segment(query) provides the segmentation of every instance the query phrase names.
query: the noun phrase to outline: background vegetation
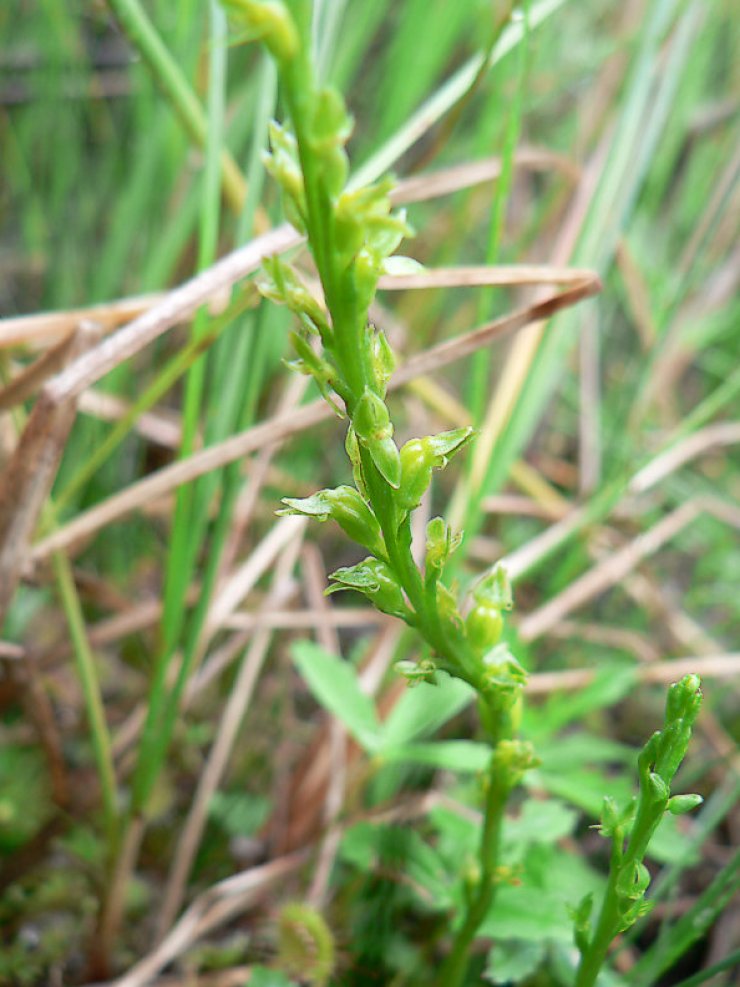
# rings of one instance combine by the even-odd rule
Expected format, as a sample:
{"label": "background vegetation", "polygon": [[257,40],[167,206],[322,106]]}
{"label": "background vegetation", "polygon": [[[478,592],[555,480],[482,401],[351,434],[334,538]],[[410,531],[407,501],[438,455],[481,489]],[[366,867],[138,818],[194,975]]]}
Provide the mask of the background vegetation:
{"label": "background vegetation", "polygon": [[[261,168],[269,117],[283,113],[272,64],[255,46],[236,46],[220,7],[198,2],[12,3],[1,9],[2,261],[3,535],[19,578],[0,644],[1,982],[81,984],[135,968],[127,983],[257,983],[418,984],[429,981],[461,904],[480,800],[469,695],[448,685],[407,687],[390,666],[422,654],[400,626],[351,599],[322,597],[326,571],[358,560],[337,531],[274,515],[280,498],[347,481],[341,423],[314,420],[302,405],[317,395],[284,368],[291,319],[231,277],[192,319],[193,311],[84,387],[53,486],[28,542],[12,543],[28,499],[15,449],[40,386],[71,358],[60,339],[86,320],[109,332],[161,300],[161,294],[283,220],[278,193]],[[703,794],[704,807],[661,828],[650,859],[656,908],[620,943],[607,984],[731,983],[740,943],[738,904],[737,650],[740,505],[738,391],[738,34],[731,3],[632,0],[624,4],[531,0],[526,15],[484,2],[316,3],[319,66],[344,93],[357,123],[348,149],[359,181],[392,171],[410,182],[403,193],[416,235],[403,249],[430,267],[527,263],[593,269],[604,282],[600,298],[409,383],[391,399],[401,438],[473,423],[479,438],[435,483],[429,511],[444,511],[467,532],[457,576],[463,586],[503,557],[516,587],[509,644],[532,675],[523,729],[543,760],[513,808],[506,839],[513,870],[490,915],[470,982],[570,984],[574,960],[570,906],[604,885],[607,845],[594,829],[605,793],[624,800],[635,787],[635,752],[661,721],[666,684],[690,670],[702,673],[706,703],[678,788]],[[406,360],[539,297],[540,288],[516,285],[382,293],[374,317]],[[239,433],[238,458],[221,457],[186,485],[171,467]],[[82,316],[15,317],[93,307]]]}

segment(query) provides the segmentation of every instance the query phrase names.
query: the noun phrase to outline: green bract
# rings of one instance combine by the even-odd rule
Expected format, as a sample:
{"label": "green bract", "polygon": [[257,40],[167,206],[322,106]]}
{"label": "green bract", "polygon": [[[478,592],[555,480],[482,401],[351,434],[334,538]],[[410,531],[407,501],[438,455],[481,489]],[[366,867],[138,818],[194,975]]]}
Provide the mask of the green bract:
{"label": "green bract", "polygon": [[435,580],[439,578],[449,557],[459,545],[462,538],[461,534],[453,535],[451,529],[441,517],[435,517],[428,522],[426,532],[426,550],[425,563],[427,579],[431,578]]}

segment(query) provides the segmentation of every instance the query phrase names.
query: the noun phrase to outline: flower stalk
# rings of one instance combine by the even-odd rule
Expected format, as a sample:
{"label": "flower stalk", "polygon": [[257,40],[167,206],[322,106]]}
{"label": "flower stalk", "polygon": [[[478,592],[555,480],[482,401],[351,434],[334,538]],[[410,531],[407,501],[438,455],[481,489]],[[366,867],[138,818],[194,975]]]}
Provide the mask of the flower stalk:
{"label": "flower stalk", "polygon": [[600,832],[612,841],[609,878],[595,930],[591,931],[590,918],[593,905],[592,896],[587,896],[574,911],[575,938],[581,957],[574,987],[594,987],[613,940],[651,910],[652,904],[644,898],[651,878],[643,861],[651,839],[666,811],[678,815],[690,811],[703,801],[698,794],[670,796],[670,784],[685,755],[702,699],[698,675],[688,675],[668,689],[664,728],[654,733],[638,756],[639,794],[636,803],[619,810],[611,797],[604,800]]}
{"label": "flower stalk", "polygon": [[266,297],[285,305],[297,316],[298,328],[292,335],[295,369],[313,377],[320,391],[340,417],[349,419],[346,446],[355,485],[320,491],[307,499],[285,499],[283,513],[305,514],[321,521],[333,520],[371,555],[354,565],[333,572],[329,592],[351,589],[364,594],[377,609],[398,617],[417,630],[430,647],[433,658],[422,667],[401,661],[398,670],[412,681],[433,680],[438,669],[464,680],[476,690],[483,728],[492,746],[476,887],[470,893],[466,914],[454,941],[442,982],[453,987],[464,977],[470,945],[493,900],[502,820],[508,796],[533,761],[529,747],[513,738],[526,673],[500,640],[504,613],[512,608],[511,592],[505,573],[499,568],[476,586],[471,613],[463,620],[455,593],[443,582],[445,564],[461,540],[439,516],[428,523],[425,564],[417,566],[411,551],[411,517],[431,483],[433,475],[470,442],[473,429],[463,428],[411,440],[399,449],[385,398],[395,359],[385,335],[370,324],[368,313],[387,260],[410,231],[404,213],[391,211],[389,180],[351,191],[346,185],[349,169],[345,146],[353,126],[339,92],[316,82],[310,50],[311,4],[305,0],[283,3],[270,0],[228,0],[226,5],[248,37],[261,39],[277,61],[291,126],[272,125],[266,167],[282,188],[287,217],[306,238],[321,282],[324,306],[315,299],[297,271],[275,256],[266,262],[259,288]]}

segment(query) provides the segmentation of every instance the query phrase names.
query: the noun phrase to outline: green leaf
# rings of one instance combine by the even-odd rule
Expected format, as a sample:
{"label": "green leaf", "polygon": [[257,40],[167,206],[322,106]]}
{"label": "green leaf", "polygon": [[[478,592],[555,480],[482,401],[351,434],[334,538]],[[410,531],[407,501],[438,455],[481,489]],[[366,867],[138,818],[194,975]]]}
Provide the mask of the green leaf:
{"label": "green leaf", "polygon": [[250,987],[298,987],[297,982],[288,978],[285,974],[278,970],[274,970],[263,966],[256,966],[251,968],[248,983]]}
{"label": "green leaf", "polygon": [[401,746],[413,739],[431,734],[468,705],[474,698],[474,691],[468,684],[448,676],[442,672],[438,672],[439,685],[433,685],[422,683],[406,691],[399,700],[382,726],[382,737],[381,748],[383,752],[388,749]]}
{"label": "green leaf", "polygon": [[483,976],[486,981],[495,984],[502,984],[517,983],[533,974],[542,963],[545,955],[545,942],[538,942],[515,940],[496,943],[488,954],[486,966]]}
{"label": "green leaf", "polygon": [[380,872],[401,881],[409,887],[422,905],[433,910],[448,909],[454,904],[449,873],[439,853],[414,830],[407,827],[362,822],[348,828],[343,837],[340,849],[340,858],[364,872]]}
{"label": "green leaf", "polygon": [[413,763],[443,770],[449,770],[464,773],[477,773],[485,770],[491,759],[491,748],[487,744],[461,740],[408,744],[397,747],[382,747],[382,760],[387,763]]}
{"label": "green leaf", "polygon": [[317,702],[340,720],[365,751],[373,753],[380,748],[381,729],[373,702],[361,689],[354,668],[341,659],[327,652],[314,642],[303,640],[295,643],[292,649],[293,660]]}

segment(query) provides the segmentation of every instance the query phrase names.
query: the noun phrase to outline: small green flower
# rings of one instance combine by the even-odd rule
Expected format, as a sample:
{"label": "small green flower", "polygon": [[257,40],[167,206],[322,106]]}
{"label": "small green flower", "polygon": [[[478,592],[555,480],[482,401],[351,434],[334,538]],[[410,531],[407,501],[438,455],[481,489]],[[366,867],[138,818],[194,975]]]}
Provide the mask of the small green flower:
{"label": "small green flower", "polygon": [[335,583],[325,592],[330,593],[346,589],[353,589],[363,593],[381,611],[400,618],[409,623],[414,624],[414,617],[404,598],[403,592],[392,570],[388,564],[376,558],[367,558],[357,565],[338,569],[329,577]]}
{"label": "small green flower", "polygon": [[375,466],[390,486],[397,489],[401,480],[401,464],[398,449],[393,440],[393,428],[388,410],[382,398],[368,387],[364,391],[355,407],[353,414],[353,427],[358,440],[368,451]]}
{"label": "small green flower", "polygon": [[246,33],[243,40],[262,40],[273,56],[280,61],[289,61],[298,53],[300,40],[295,23],[286,6],[279,0],[221,0],[222,4],[240,25]]}
{"label": "small green flower", "polygon": [[312,517],[323,522],[330,518],[336,521],[351,538],[378,556],[385,557],[385,546],[378,521],[371,509],[357,490],[349,486],[341,486],[336,488],[322,490],[307,498],[300,499],[288,498],[282,499],[287,508],[276,512],[280,515],[299,514]]}
{"label": "small green flower", "polygon": [[473,434],[473,428],[465,427],[423,438],[410,440],[401,448],[401,483],[398,500],[399,504],[404,511],[414,510],[420,503],[431,482],[432,470],[443,468],[452,456],[469,442]]}

